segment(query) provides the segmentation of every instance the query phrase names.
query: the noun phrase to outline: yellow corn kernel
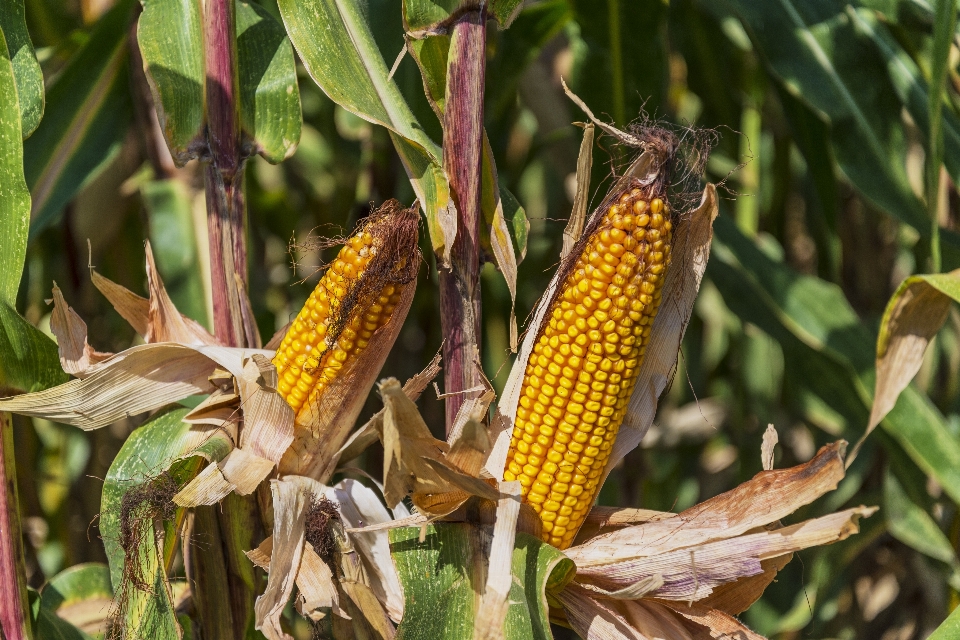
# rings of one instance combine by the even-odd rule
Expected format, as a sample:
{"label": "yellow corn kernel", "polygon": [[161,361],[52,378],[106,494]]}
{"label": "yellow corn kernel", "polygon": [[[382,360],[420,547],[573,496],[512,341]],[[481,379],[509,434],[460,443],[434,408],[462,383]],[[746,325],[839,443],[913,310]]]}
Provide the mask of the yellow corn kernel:
{"label": "yellow corn kernel", "polygon": [[[542,326],[529,359],[521,391],[523,411],[518,411],[507,462],[510,478],[520,480],[525,500],[533,504],[544,522],[543,539],[560,548],[569,547],[594,501],[613,441],[622,421],[650,335],[650,327],[659,308],[663,269],[669,264],[673,225],[667,203],[633,188],[616,199],[593,229],[553,300],[548,319]],[[546,461],[523,460],[522,435],[536,434],[537,445],[550,452]],[[555,476],[549,488],[541,481],[551,475]],[[549,417],[556,428],[543,427]]]}
{"label": "yellow corn kernel", "polygon": [[[416,245],[416,210],[402,210],[394,200],[376,213],[347,241],[322,277],[285,335],[273,359],[278,373],[278,391],[291,406],[299,419],[310,405],[315,402],[348,362],[355,360],[365,349],[374,333],[389,322],[395,308],[401,301],[404,290],[415,276],[419,261]],[[413,234],[397,232],[398,227],[412,228]],[[376,277],[365,282],[364,278],[375,271]]]}

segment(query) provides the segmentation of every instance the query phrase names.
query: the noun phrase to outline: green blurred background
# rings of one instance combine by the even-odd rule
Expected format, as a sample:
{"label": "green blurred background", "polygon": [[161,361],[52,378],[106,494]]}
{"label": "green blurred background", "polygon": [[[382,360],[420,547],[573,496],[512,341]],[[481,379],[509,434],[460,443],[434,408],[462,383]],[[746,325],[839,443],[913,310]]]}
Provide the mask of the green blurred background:
{"label": "green blurred background", "polygon": [[[868,419],[875,338],[885,304],[904,276],[930,269],[922,200],[934,8],[924,0],[875,0],[852,5],[832,1],[530,0],[509,31],[489,26],[485,120],[502,182],[521,200],[531,225],[526,257],[519,267],[517,317],[529,315],[558,261],[562,232],[572,201],[583,114],[562,95],[561,75],[598,115],[624,126],[640,116],[715,129],[721,137],[707,167],[707,179],[724,184],[714,252],[682,349],[678,370],[645,442],[613,472],[600,497],[600,503],[678,511],[733,487],[760,471],[760,441],[768,423],[779,431],[778,468],[806,461],[826,442],[858,439]],[[960,448],[960,315],[954,307],[907,396],[870,440],[839,489],[794,516],[797,520],[857,504],[880,505],[882,512],[862,522],[862,533],[839,544],[800,553],[743,618],[755,630],[775,638],[871,638],[901,640],[926,637],[957,603],[960,490],[938,482],[957,459],[910,444],[944,437]],[[139,339],[91,285],[87,266],[137,292],[145,292],[144,239],[150,240],[168,290],[181,311],[210,326],[203,180],[195,162],[177,170],[155,150],[159,139],[143,109],[142,78],[125,66],[83,148],[75,151],[77,191],[34,222],[18,307],[28,320],[48,332],[52,281],[89,326],[90,344],[103,351],[120,351]],[[374,205],[394,196],[409,203],[414,195],[386,133],[333,104],[300,68],[304,129],[296,155],[278,166],[254,156],[248,164],[250,295],[264,342],[294,316],[318,279],[317,268],[334,254],[299,250],[310,237],[343,234]],[[143,420],[133,419],[90,434],[50,422],[16,417],[16,451],[32,586],[74,563],[105,560],[97,526],[102,479],[126,435]],[[55,86],[69,61],[83,49],[112,0],[26,0],[27,21],[48,83],[47,114],[56,106]],[[407,379],[440,349],[436,268],[424,230],[421,247],[426,259],[414,305],[382,374]],[[491,264],[483,268],[483,366],[499,390],[509,372],[509,292]],[[400,0],[369,0],[368,17],[388,65],[403,48]],[[425,98],[418,68],[407,56],[394,76],[419,120],[438,143],[442,131]],[[960,159],[960,133],[945,151],[947,193],[939,223],[956,230],[959,202],[953,184]],[[611,139],[600,137],[594,155],[593,204],[601,200],[611,172],[622,163]],[[945,126],[958,121],[958,48],[949,50]],[[421,398],[422,413],[439,434],[444,410],[431,389]],[[960,267],[960,242],[945,230],[944,269]],[[379,476],[383,450],[374,447],[356,464]],[[26,165],[43,153],[43,139],[26,141]],[[261,3],[279,19],[275,4]]]}

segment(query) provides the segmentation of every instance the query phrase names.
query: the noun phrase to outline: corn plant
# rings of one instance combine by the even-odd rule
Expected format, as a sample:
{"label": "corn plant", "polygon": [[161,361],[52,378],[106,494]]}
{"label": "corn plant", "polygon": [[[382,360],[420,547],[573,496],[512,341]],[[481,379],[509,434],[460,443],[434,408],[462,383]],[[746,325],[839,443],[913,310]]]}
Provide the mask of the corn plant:
{"label": "corn plant", "polygon": [[[797,275],[758,244],[760,169],[710,158],[734,133],[626,111],[626,77],[619,2],[608,3],[613,99],[563,86],[563,108],[584,119],[562,246],[525,322],[518,322],[522,264],[535,226],[502,169],[513,162],[495,134],[506,104],[492,49],[523,42],[526,63],[573,18],[561,0],[440,3],[408,0],[394,8],[402,17],[402,51],[391,69],[372,8],[353,0],[278,0],[275,4],[222,0],[119,0],[99,15],[85,43],[56,45],[74,51],[45,91],[41,65],[57,52],[33,52],[22,1],[0,10],[0,64],[0,219],[10,243],[0,260],[3,372],[0,513],[0,627],[9,638],[506,638],[763,638],[741,618],[802,550],[888,534],[957,574],[954,544],[917,500],[918,488],[883,468],[883,494],[858,493],[878,448],[873,428],[885,424],[883,445],[905,476],[922,469],[956,500],[957,439],[910,383],[959,296],[953,264],[956,239],[940,225],[955,141],[947,59],[957,17],[952,1],[913,7],[933,28],[929,92],[900,44],[908,38],[884,7],[848,6],[832,14],[831,29],[873,43],[906,109],[928,134],[921,199],[906,188],[902,167],[887,161],[900,133],[882,127],[847,78],[824,64],[814,9],[732,2],[688,20],[694,27],[709,14],[739,46],[755,49],[793,127],[822,204],[836,205],[834,162],[864,198],[921,230],[930,272],[906,278],[880,317],[876,347],[841,293],[823,280]],[[740,317],[808,355],[794,363],[808,420],[864,421],[861,432],[837,428],[799,464],[776,469],[777,431],[771,424],[748,453],[762,471],[671,511],[597,504],[671,405],[671,383],[689,374],[682,355],[705,299],[716,290]],[[307,297],[272,334],[262,332],[248,241],[260,184],[295,161],[314,84],[336,110],[338,127],[375,131],[403,171],[404,190],[372,203],[351,232],[313,241],[310,251],[338,248]],[[122,183],[138,191],[153,222],[139,259],[147,296],[103,275],[92,262],[84,276],[140,340],[113,353],[96,349],[75,300],[50,283],[49,338],[15,310],[29,237],[50,228],[109,167],[132,121],[141,135],[143,173]],[[35,591],[27,586],[11,414],[94,432],[142,415],[111,460],[103,484],[97,525],[108,563],[70,567]],[[395,353],[426,287],[440,349],[426,367],[402,383]],[[489,317],[501,319],[511,363],[503,381],[486,364]],[[174,270],[162,221],[174,219],[193,258]],[[761,135],[759,105],[746,104],[742,116],[744,145]],[[607,183],[596,187],[596,131],[611,159]],[[855,537],[882,498],[885,522]],[[820,241],[824,274],[839,267],[829,241]],[[480,304],[487,288],[501,290],[502,310]],[[396,74],[416,73],[417,96]],[[426,411],[432,384],[443,410]],[[649,2],[646,18],[659,21],[663,7]],[[806,96],[791,75],[803,63]],[[351,461],[364,456],[376,470],[357,470]],[[293,241],[290,253],[303,260],[309,252]],[[786,619],[768,633],[794,632]],[[956,615],[936,633],[949,638]],[[752,86],[747,102],[766,94]]]}

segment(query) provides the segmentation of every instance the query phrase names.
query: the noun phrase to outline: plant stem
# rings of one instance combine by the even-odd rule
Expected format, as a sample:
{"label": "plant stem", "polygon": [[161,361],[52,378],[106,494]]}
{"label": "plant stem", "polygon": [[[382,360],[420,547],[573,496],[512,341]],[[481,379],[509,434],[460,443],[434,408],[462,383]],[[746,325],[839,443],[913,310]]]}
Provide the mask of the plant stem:
{"label": "plant stem", "polygon": [[12,419],[10,413],[0,413],[0,544],[0,636],[10,640],[26,640],[32,637],[30,622],[24,559],[14,456]]}
{"label": "plant stem", "polygon": [[464,14],[453,28],[449,54],[446,105],[444,116],[443,165],[448,176],[458,214],[458,231],[451,253],[451,269],[440,271],[441,326],[444,339],[443,348],[445,391],[454,394],[446,399],[446,426],[448,433],[466,396],[462,392],[481,384],[481,372],[479,368],[480,324],[479,237],[481,179],[481,159],[483,135],[483,104],[486,38],[486,8]]}
{"label": "plant stem", "polygon": [[207,74],[206,82],[207,106],[207,133],[210,157],[204,169],[208,222],[215,335],[225,344],[232,346],[246,346],[238,294],[234,276],[237,272],[246,283],[247,267],[244,231],[245,203],[243,191],[243,163],[240,137],[234,0],[208,0],[205,5],[204,20]]}

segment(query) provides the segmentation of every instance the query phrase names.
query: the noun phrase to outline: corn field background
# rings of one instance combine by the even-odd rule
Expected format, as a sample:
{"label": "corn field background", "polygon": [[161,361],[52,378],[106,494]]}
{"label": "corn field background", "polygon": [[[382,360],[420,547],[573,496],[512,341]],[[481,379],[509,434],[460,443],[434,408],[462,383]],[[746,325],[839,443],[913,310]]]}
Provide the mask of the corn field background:
{"label": "corn field background", "polygon": [[[960,269],[960,36],[953,0],[777,0],[528,0],[508,30],[488,24],[484,122],[503,186],[517,196],[527,218],[510,220],[515,241],[525,235],[525,254],[518,267],[516,310],[521,330],[555,269],[574,197],[583,115],[563,93],[561,78],[602,118],[623,127],[646,119],[713,129],[717,135],[705,178],[722,186],[711,259],[681,350],[678,370],[646,438],[612,473],[599,496],[599,504],[678,512],[740,484],[761,470],[760,442],[769,423],[779,434],[776,468],[808,462],[821,446],[842,438],[854,444],[867,428],[874,389],[877,340],[886,304],[908,276]],[[24,173],[33,198],[25,271],[15,296],[16,312],[49,336],[52,281],[88,325],[90,345],[116,353],[140,340],[93,286],[88,267],[135,292],[145,291],[144,240],[149,238],[159,271],[179,311],[212,329],[213,315],[202,171],[195,162],[178,169],[156,150],[164,142],[146,110],[139,52],[130,46],[129,0],[25,0],[25,21],[47,89],[43,120],[24,144]],[[837,490],[792,517],[798,520],[861,504],[881,507],[855,537],[800,553],[741,619],[757,632],[772,638],[913,640],[931,635],[960,603],[960,309],[953,303],[914,380],[862,449]],[[315,250],[314,238],[347,235],[360,218],[391,197],[407,205],[416,198],[388,133],[335,104],[311,79],[297,59],[302,128],[296,153],[279,165],[255,156],[246,165],[249,295],[260,334],[269,338],[297,314],[336,249]],[[135,416],[91,433],[39,418],[13,417],[13,435],[28,581],[34,589],[72,565],[107,560],[98,527],[103,480],[123,442],[148,416]],[[380,375],[406,380],[424,368],[441,347],[436,261],[426,232],[420,240],[425,262],[413,306]],[[490,262],[482,269],[482,366],[499,393],[509,373],[511,295],[503,279]],[[363,11],[388,67],[405,46],[399,0],[368,0]],[[409,54],[397,62],[393,77],[429,138],[443,138],[416,64]],[[624,160],[610,138],[598,134],[590,193],[595,206]],[[4,362],[16,347],[7,302],[0,340],[0,384],[9,391],[19,384]],[[382,477],[383,452],[378,442],[352,463],[351,478]],[[425,420],[443,438],[444,404],[430,387],[417,403]],[[258,9],[282,25],[276,2],[260,0]],[[282,38],[284,32],[253,27],[247,38]],[[380,399],[372,393],[360,420],[380,409]],[[299,618],[290,629],[299,640],[312,632]],[[38,388],[61,380],[58,367]],[[555,628],[557,638],[575,638],[570,630]]]}

